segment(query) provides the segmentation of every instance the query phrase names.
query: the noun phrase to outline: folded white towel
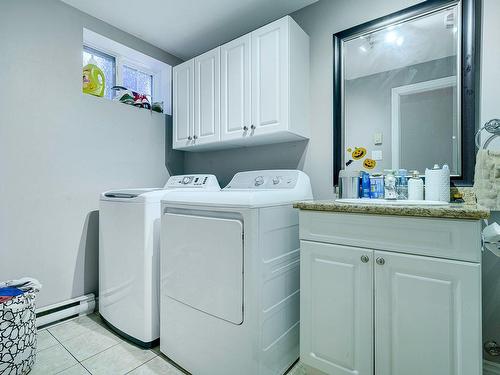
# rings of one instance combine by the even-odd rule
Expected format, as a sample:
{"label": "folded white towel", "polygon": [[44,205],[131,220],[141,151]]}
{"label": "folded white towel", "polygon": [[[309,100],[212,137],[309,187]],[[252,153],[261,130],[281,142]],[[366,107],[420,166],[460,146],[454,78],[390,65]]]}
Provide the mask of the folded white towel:
{"label": "folded white towel", "polygon": [[30,290],[38,292],[42,287],[41,283],[37,280],[33,278],[25,277],[22,278],[17,280],[11,280],[3,282],[0,282],[0,288],[5,287],[11,287],[20,289],[24,291],[26,291]]}
{"label": "folded white towel", "polygon": [[474,183],[474,190],[478,203],[485,207],[494,210],[500,210],[500,152],[497,152],[489,150],[479,150],[476,157],[476,161]]}

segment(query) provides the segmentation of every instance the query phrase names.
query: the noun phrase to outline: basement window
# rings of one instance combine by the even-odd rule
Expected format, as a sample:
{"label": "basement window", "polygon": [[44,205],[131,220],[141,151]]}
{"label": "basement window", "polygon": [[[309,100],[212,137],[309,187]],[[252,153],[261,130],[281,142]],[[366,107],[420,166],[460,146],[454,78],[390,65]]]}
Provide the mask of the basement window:
{"label": "basement window", "polygon": [[122,76],[123,86],[131,90],[138,92],[147,96],[151,100],[153,89],[154,73],[150,73],[128,66],[124,64],[122,67]]}
{"label": "basement window", "polygon": [[114,56],[105,53],[93,48],[83,45],[83,66],[84,66],[90,63],[93,63],[99,67],[103,71],[105,78],[105,84],[104,97],[109,99],[113,99],[115,95],[114,91],[110,88],[116,85],[116,60]]}
{"label": "basement window", "polygon": [[85,28],[83,28],[83,67],[92,59],[103,72],[105,77],[105,85],[104,98],[116,100],[123,96],[124,90],[112,90],[112,86],[120,86],[145,96],[151,105],[155,102],[161,102],[164,113],[171,114],[171,85],[172,67],[165,63]]}

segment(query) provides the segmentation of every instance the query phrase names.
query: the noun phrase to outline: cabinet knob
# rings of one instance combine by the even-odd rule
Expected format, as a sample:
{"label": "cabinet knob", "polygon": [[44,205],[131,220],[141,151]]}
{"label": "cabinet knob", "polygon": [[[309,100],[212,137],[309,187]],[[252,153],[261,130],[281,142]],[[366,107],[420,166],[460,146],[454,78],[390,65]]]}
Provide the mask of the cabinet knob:
{"label": "cabinet knob", "polygon": [[193,138],[195,140],[199,137],[196,135],[194,135]]}
{"label": "cabinet knob", "polygon": [[243,126],[243,129],[244,131],[248,131],[248,127],[247,126]]}
{"label": "cabinet knob", "polygon": [[367,263],[369,261],[369,257],[367,255],[363,255],[361,256],[361,260],[363,263]]}
{"label": "cabinet knob", "polygon": [[385,259],[380,257],[376,259],[376,263],[379,265],[384,265],[385,263]]}
{"label": "cabinet knob", "polygon": [[188,136],[188,140],[192,140],[193,139],[192,136]]}
{"label": "cabinet knob", "polygon": [[252,130],[255,130],[256,128],[256,126],[252,124],[251,127]]}

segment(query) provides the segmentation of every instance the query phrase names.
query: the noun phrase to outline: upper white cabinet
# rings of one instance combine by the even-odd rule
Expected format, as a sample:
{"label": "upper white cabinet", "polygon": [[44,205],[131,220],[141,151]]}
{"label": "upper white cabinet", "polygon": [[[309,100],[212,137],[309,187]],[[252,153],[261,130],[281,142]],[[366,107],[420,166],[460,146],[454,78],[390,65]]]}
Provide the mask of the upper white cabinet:
{"label": "upper white cabinet", "polygon": [[260,134],[270,133],[286,129],[288,125],[289,61],[288,53],[289,49],[289,36],[288,19],[284,18],[261,28],[252,33],[252,121],[255,128],[255,133]]}
{"label": "upper white cabinet", "polygon": [[199,145],[219,141],[220,135],[220,48],[218,47],[199,56],[194,59],[195,73],[195,80],[194,91],[195,95],[194,116],[194,124],[193,145]]}
{"label": "upper white cabinet", "polygon": [[251,84],[250,80],[251,74],[250,70],[251,64],[251,36],[248,34],[241,37],[226,44],[221,47],[221,137],[223,141],[238,139],[247,134],[252,125],[251,114]]}
{"label": "upper white cabinet", "polygon": [[173,71],[173,113],[175,114],[173,117],[173,149],[181,148],[189,146],[192,143],[194,131],[194,60],[191,60],[176,66]]}
{"label": "upper white cabinet", "polygon": [[[194,63],[194,80],[191,87],[194,92],[194,124],[192,138],[189,142],[178,142],[174,137],[173,148],[189,151],[197,151],[227,148],[239,146],[284,142],[308,138],[309,76],[309,37],[290,17],[287,16],[193,59]],[[174,134],[185,134],[185,129],[175,129],[184,125],[185,114],[181,112],[188,104],[182,102],[190,99],[175,87],[185,84],[185,80],[176,84],[176,80],[185,79],[177,70],[183,71],[189,61],[174,68],[174,105],[173,112],[174,124]]]}

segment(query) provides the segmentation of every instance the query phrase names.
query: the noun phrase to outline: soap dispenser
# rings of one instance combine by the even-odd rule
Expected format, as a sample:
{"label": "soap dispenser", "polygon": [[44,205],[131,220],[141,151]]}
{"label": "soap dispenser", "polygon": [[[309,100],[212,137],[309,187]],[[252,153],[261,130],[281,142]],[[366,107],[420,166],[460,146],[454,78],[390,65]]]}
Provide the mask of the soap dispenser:
{"label": "soap dispenser", "polygon": [[408,182],[408,199],[411,200],[423,200],[424,198],[424,185],[423,181],[420,176],[419,171],[415,170],[411,171],[412,175]]}

